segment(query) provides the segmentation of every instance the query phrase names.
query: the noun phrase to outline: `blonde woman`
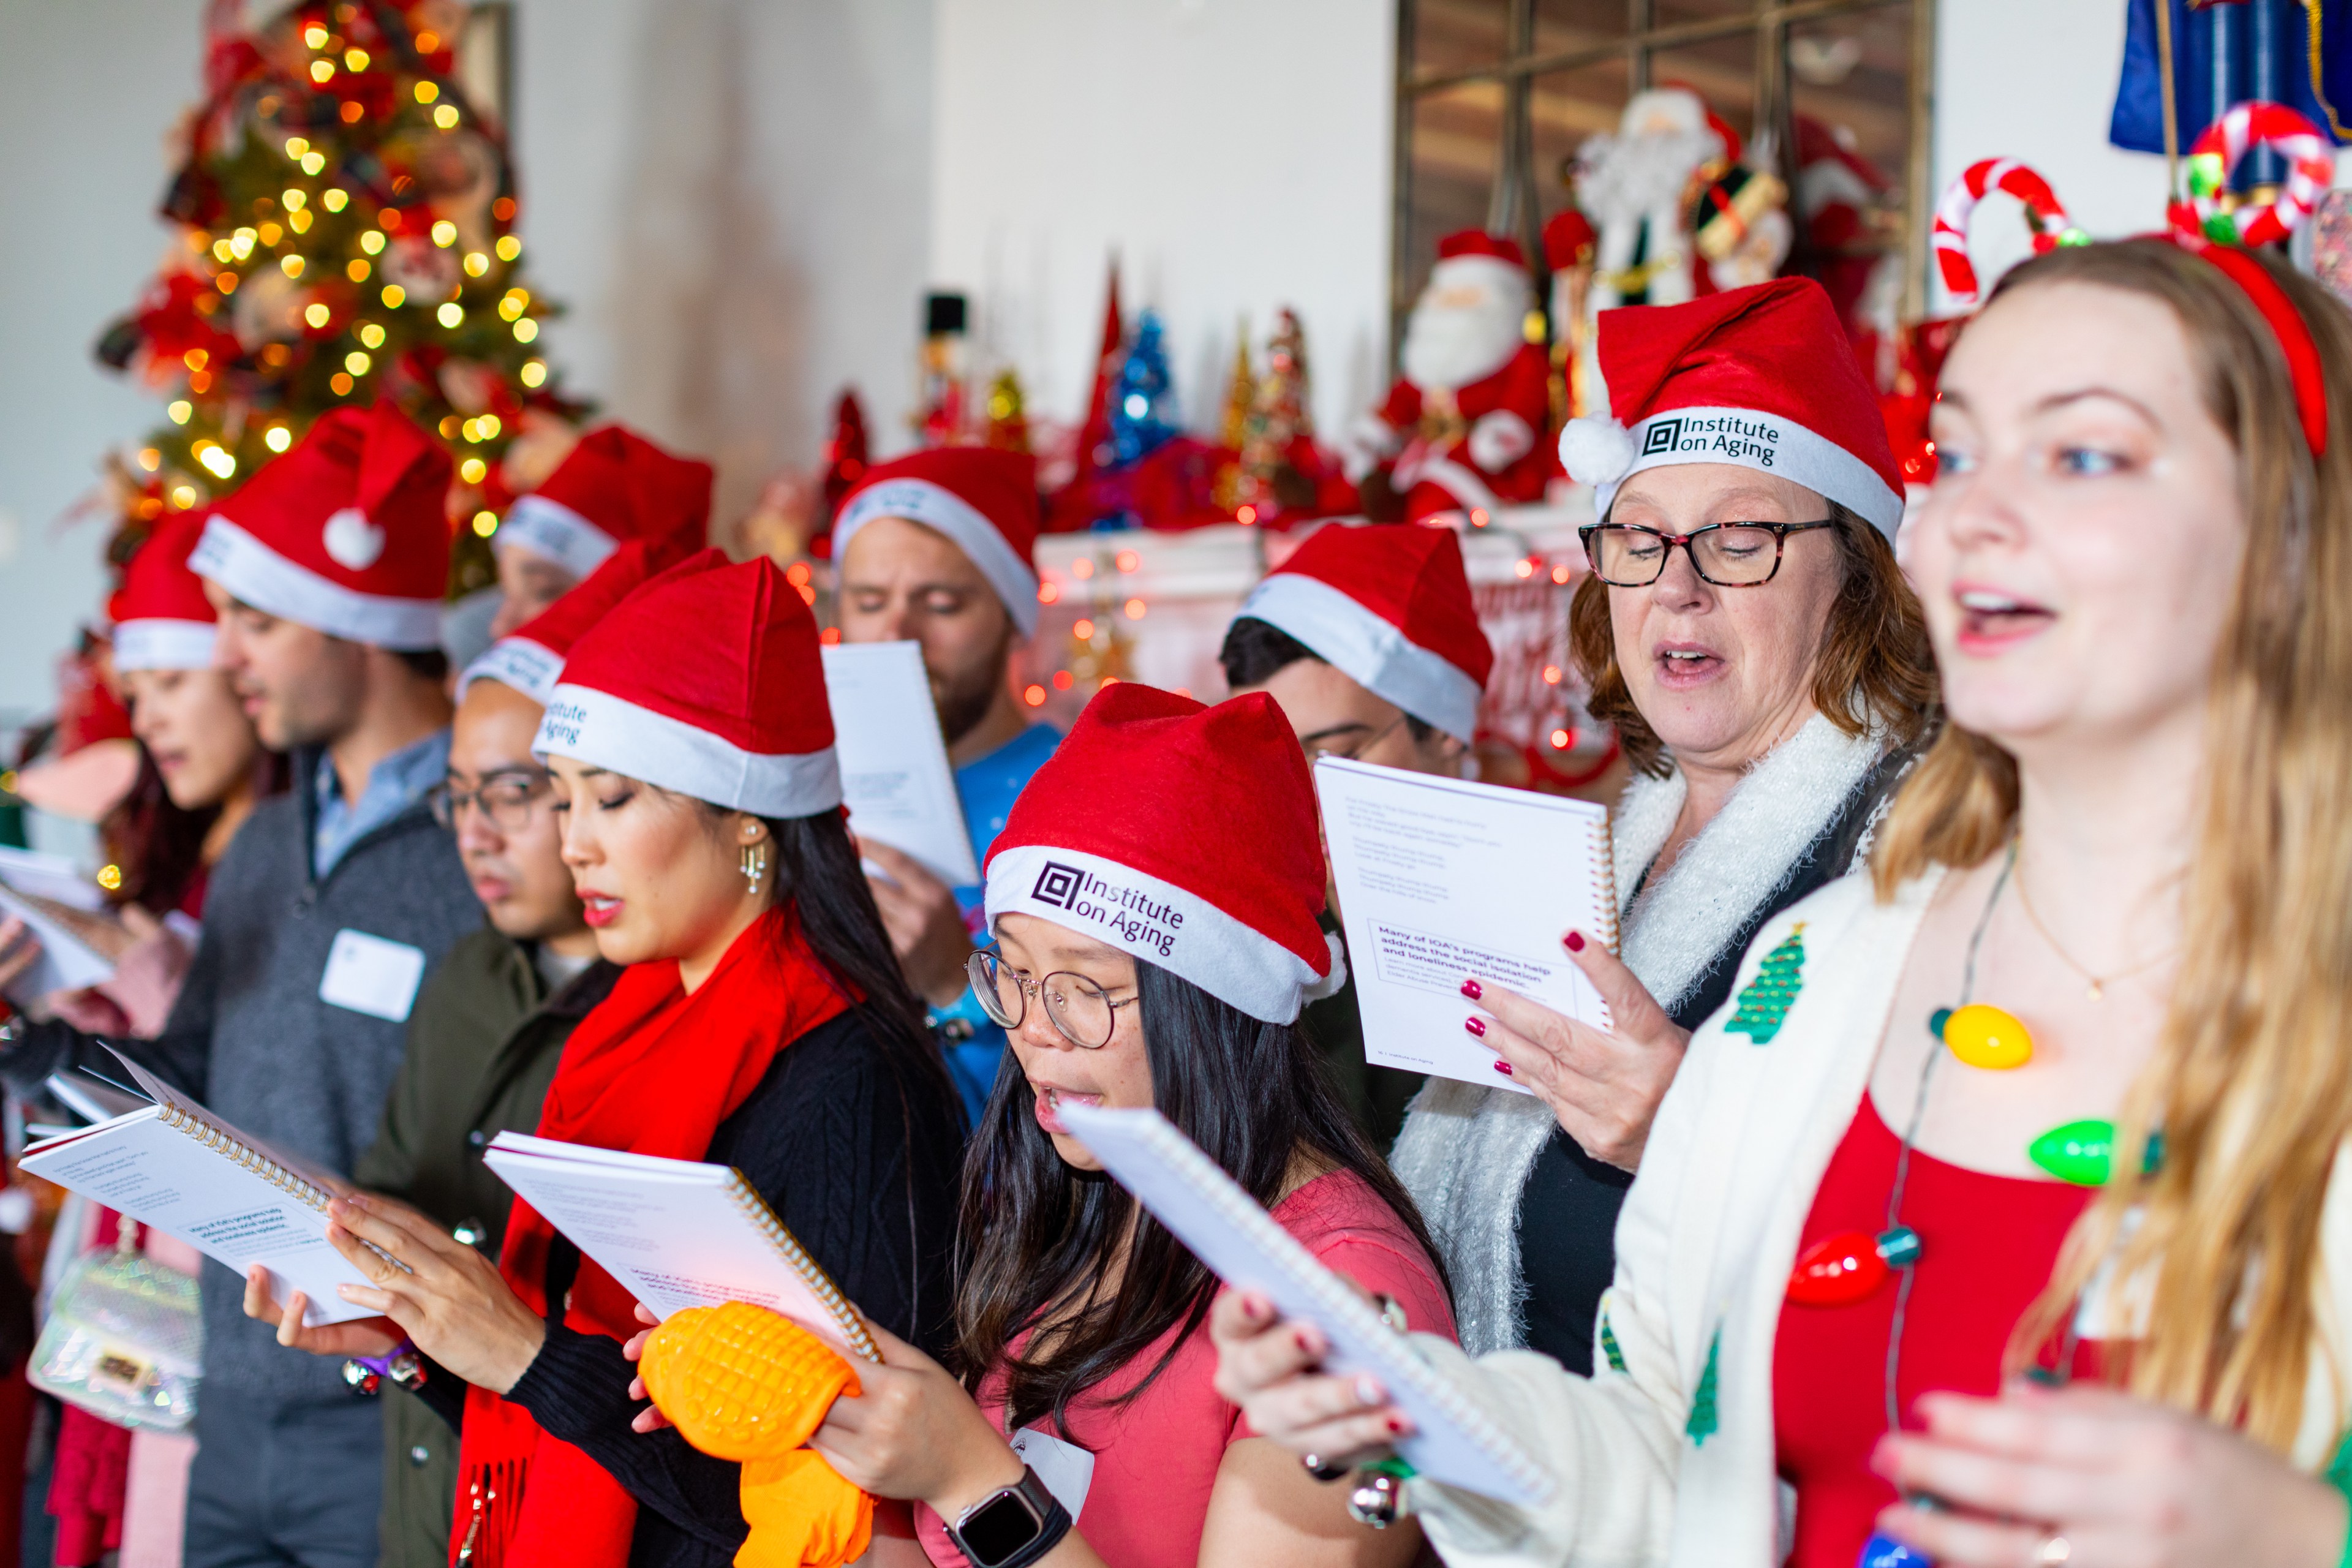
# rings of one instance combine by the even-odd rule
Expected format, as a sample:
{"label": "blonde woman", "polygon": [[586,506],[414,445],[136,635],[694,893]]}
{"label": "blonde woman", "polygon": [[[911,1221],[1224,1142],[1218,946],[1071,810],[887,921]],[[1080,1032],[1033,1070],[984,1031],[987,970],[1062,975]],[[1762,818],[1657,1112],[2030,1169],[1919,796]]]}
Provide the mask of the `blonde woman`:
{"label": "blonde woman", "polygon": [[[1529,1354],[1427,1350],[1556,1471],[1557,1496],[1520,1509],[1416,1480],[1406,1489],[1428,1535],[1450,1562],[1830,1568],[1935,1561],[1948,1567],[2338,1563],[2347,1545],[2347,1504],[2327,1478],[2352,1403],[2352,1189],[2330,1183],[2352,1120],[2352,319],[2312,283],[2245,255],[2146,240],[2059,252],[2020,268],[1956,347],[1935,421],[1945,468],[1918,520],[1914,563],[1952,720],[1884,827],[1873,879],[1842,881],[1766,923],[1742,966],[1733,1006],[1696,1036],[1627,1202],[1591,1380]],[[1368,1445],[1387,1407],[1323,1375],[1259,1302],[1228,1300],[1215,1317],[1224,1386],[1261,1434],[1322,1455]]]}

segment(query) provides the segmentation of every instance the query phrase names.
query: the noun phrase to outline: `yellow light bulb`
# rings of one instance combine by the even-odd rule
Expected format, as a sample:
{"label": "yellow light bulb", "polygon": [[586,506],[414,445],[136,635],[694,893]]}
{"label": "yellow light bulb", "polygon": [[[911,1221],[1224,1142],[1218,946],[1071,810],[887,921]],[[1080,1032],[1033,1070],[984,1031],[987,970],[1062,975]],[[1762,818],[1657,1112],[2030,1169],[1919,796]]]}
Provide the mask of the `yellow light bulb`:
{"label": "yellow light bulb", "polygon": [[355,377],[366,374],[372,367],[372,360],[370,354],[361,351],[353,351],[347,355],[344,363],[347,370]]}
{"label": "yellow light bulb", "polygon": [[306,139],[301,137],[288,138],[284,144],[285,156],[290,161],[299,161],[310,150],[310,145]]}
{"label": "yellow light bulb", "polygon": [[478,536],[486,539],[491,537],[499,525],[499,519],[494,512],[485,510],[477,512],[472,520],[472,529]]}
{"label": "yellow light bulb", "polygon": [[372,256],[381,253],[387,244],[386,237],[380,230],[371,229],[362,233],[359,242],[362,250]]}
{"label": "yellow light bulb", "polygon": [[496,415],[487,414],[480,416],[478,421],[480,440],[488,441],[496,439],[501,431],[501,422]]}
{"label": "yellow light bulb", "polygon": [[324,329],[331,319],[331,310],[325,303],[315,301],[306,307],[303,314],[306,323],[314,330]]}
{"label": "yellow light bulb", "polygon": [[289,226],[296,234],[306,234],[312,224],[312,213],[307,209],[291,212],[288,220]]}
{"label": "yellow light bulb", "polygon": [[160,449],[152,447],[142,448],[138,455],[139,465],[146,471],[153,472],[160,467],[161,454]]}
{"label": "yellow light bulb", "polygon": [[265,445],[273,452],[282,453],[289,448],[291,444],[291,433],[288,427],[280,426],[268,428],[264,435]]}
{"label": "yellow light bulb", "polygon": [[498,311],[501,318],[510,321],[519,319],[524,309],[523,302],[513,296],[509,295],[499,301]]}
{"label": "yellow light bulb", "polygon": [[345,50],[344,62],[347,68],[354,72],[363,71],[367,68],[371,58],[366,50],[354,47]]}
{"label": "yellow light bulb", "polygon": [[463,267],[468,276],[478,278],[486,274],[489,267],[490,259],[487,253],[477,251],[467,253],[464,258]]}
{"label": "yellow light bulb", "polygon": [[499,237],[494,249],[500,259],[511,262],[519,258],[522,248],[520,240],[512,234]]}
{"label": "yellow light bulb", "polygon": [[171,500],[176,509],[184,510],[195,505],[197,498],[194,489],[191,486],[183,484],[174,488],[171,493]]}
{"label": "yellow light bulb", "polygon": [[101,888],[109,891],[120,890],[124,877],[119,865],[110,864],[100,868],[95,875],[95,879]]}
{"label": "yellow light bulb", "polygon": [[369,349],[380,348],[385,340],[385,330],[381,324],[373,321],[362,324],[357,335]]}
{"label": "yellow light bulb", "polygon": [[264,247],[276,247],[283,237],[283,231],[278,225],[273,222],[263,222],[257,230],[257,243]]}
{"label": "yellow light bulb", "polygon": [[463,421],[460,426],[461,437],[466,442],[478,444],[482,438],[479,430],[479,424],[478,418],[468,417]]}
{"label": "yellow light bulb", "polygon": [[174,424],[186,425],[193,415],[193,405],[188,400],[175,400],[167,406],[167,416]]}
{"label": "yellow light bulb", "polygon": [[216,260],[226,264],[235,258],[235,251],[231,241],[226,237],[215,241],[211,248]]}
{"label": "yellow light bulb", "polygon": [[347,264],[346,270],[347,276],[354,282],[363,282],[369,276],[372,270],[371,263],[363,258],[354,258]]}
{"label": "yellow light bulb", "polygon": [[321,197],[321,203],[330,213],[341,212],[349,202],[348,193],[338,187],[328,189]]}
{"label": "yellow light bulb", "polygon": [[516,322],[513,329],[513,335],[519,342],[527,344],[534,341],[539,331],[538,323],[529,317]]}
{"label": "yellow light bulb", "polygon": [[[314,150],[306,154],[301,161],[301,166],[306,174],[315,176],[322,172],[326,163],[325,155]],[[330,193],[329,205],[331,210],[340,210],[341,203],[332,198],[336,193]]]}
{"label": "yellow light bulb", "polygon": [[434,122],[439,128],[446,131],[455,129],[462,117],[455,105],[444,103],[437,106],[433,112]]}
{"label": "yellow light bulb", "polygon": [[383,304],[389,309],[398,309],[404,304],[405,297],[404,289],[396,284],[386,286],[382,291],[381,298]]}
{"label": "yellow light bulb", "polygon": [[335,74],[336,68],[331,60],[321,59],[311,62],[310,72],[315,84],[323,85],[331,80]]}
{"label": "yellow light bulb", "polygon": [[436,312],[436,319],[445,329],[455,329],[462,323],[464,313],[462,307],[457,301],[450,301],[441,304]]}
{"label": "yellow light bulb", "polygon": [[433,223],[430,232],[433,242],[436,247],[446,248],[454,244],[457,233],[456,225],[451,220],[442,219]]}
{"label": "yellow light bulb", "polygon": [[480,458],[468,458],[459,466],[460,478],[467,484],[479,484],[487,474],[487,465]]}
{"label": "yellow light bulb", "polygon": [[342,372],[337,372],[330,378],[330,387],[337,396],[349,395],[356,384],[351,375]]}
{"label": "yellow light bulb", "polygon": [[280,266],[283,272],[290,279],[298,279],[301,277],[306,265],[304,258],[298,254],[289,253],[281,258]]}
{"label": "yellow light bulb", "polygon": [[526,363],[520,370],[520,378],[526,387],[536,388],[543,384],[547,377],[547,367],[543,362],[535,359]]}
{"label": "yellow light bulb", "polygon": [[437,99],[439,92],[437,84],[429,80],[419,80],[414,88],[415,100],[419,104],[430,104]]}
{"label": "yellow light bulb", "polygon": [[299,210],[306,206],[308,200],[307,193],[299,187],[289,187],[281,193],[280,203],[289,213]]}

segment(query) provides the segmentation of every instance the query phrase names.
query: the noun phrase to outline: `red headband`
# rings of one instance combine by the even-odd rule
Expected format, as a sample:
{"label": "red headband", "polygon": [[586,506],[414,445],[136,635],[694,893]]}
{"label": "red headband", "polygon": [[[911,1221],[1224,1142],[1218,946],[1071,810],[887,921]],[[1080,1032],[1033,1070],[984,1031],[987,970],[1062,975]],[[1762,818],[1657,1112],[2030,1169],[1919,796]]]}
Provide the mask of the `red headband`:
{"label": "red headband", "polygon": [[2163,236],[2180,247],[2202,258],[2228,275],[2263,316],[2285,360],[2306,443],[2315,461],[2325,456],[2327,443],[2327,401],[2317,349],[2307,322],[2262,263],[2238,247],[2211,243],[2198,236],[2175,230]]}

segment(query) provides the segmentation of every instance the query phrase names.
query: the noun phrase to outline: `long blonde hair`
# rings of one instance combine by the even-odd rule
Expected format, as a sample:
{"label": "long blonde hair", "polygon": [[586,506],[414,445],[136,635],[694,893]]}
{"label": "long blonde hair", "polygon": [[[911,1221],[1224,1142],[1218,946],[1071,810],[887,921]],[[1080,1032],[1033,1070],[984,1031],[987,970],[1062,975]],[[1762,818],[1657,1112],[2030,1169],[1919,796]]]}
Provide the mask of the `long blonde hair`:
{"label": "long blonde hair", "polygon": [[[2049,1284],[2011,1336],[2011,1368],[2025,1365],[2061,1330],[2104,1259],[2147,1292],[2144,1335],[2110,1346],[2110,1375],[2132,1392],[2232,1425],[2280,1452],[2295,1443],[2314,1352],[2336,1359],[2317,1318],[2320,1215],[2332,1166],[2352,1118],[2352,317],[2318,286],[2277,265],[2267,268],[2312,331],[2329,404],[2327,456],[2315,465],[2305,444],[2282,350],[2251,300],[2217,267],[2161,241],[2138,240],[2056,251],[2012,271],[1999,292],[2063,282],[2122,289],[2163,300],[2182,323],[2204,406],[2236,447],[2248,542],[2211,678],[2195,853],[2183,889],[2182,953],[2157,1054],[2129,1092],[2117,1127],[2114,1179],[2071,1228]],[[1948,724],[1902,793],[1880,835],[1873,868],[1880,898],[1933,864],[1970,867],[2006,844],[2014,828],[2020,790],[2015,760],[1991,741]],[[2156,1171],[2142,1173],[2148,1130],[2162,1130]]]}

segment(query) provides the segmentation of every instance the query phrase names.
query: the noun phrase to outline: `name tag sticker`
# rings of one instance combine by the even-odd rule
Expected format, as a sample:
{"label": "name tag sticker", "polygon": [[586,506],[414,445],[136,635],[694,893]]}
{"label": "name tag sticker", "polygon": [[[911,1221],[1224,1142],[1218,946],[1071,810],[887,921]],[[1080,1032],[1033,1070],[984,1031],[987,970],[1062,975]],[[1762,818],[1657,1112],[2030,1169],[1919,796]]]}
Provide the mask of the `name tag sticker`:
{"label": "name tag sticker", "polygon": [[321,980],[318,996],[326,1003],[390,1021],[402,1022],[408,1017],[426,964],[425,955],[417,948],[347,928],[337,932]]}
{"label": "name tag sticker", "polygon": [[1075,1521],[1079,1517],[1089,1490],[1097,1456],[1035,1426],[1024,1427],[1012,1435],[1009,1444],[1024,1463],[1034,1469],[1049,1492],[1058,1500]]}

